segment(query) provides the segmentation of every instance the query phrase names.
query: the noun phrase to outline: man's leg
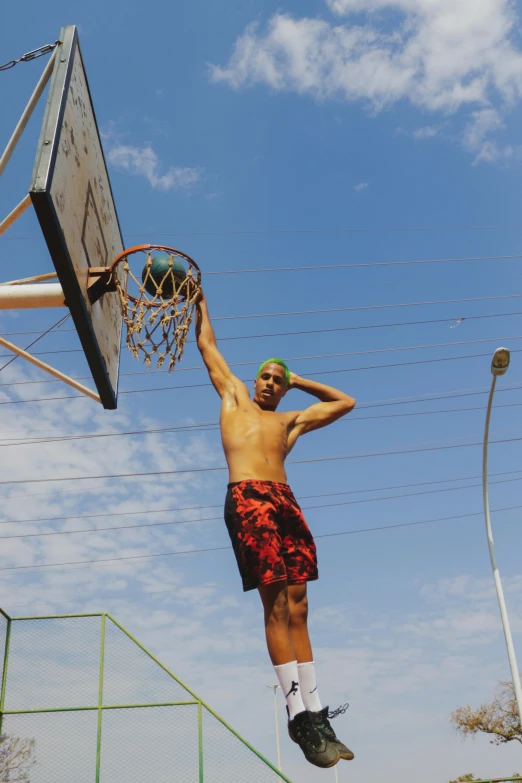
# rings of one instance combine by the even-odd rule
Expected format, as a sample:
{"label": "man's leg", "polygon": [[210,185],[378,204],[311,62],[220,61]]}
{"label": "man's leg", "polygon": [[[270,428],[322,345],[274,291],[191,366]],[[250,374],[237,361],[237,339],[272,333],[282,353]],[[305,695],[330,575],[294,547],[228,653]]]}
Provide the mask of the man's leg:
{"label": "man's leg", "polygon": [[305,709],[300,690],[296,655],[292,643],[289,630],[289,619],[288,588],[286,580],[259,586],[259,592],[264,606],[265,630],[268,650],[288,707],[290,720]]}
{"label": "man's leg", "polygon": [[268,650],[273,666],[287,663],[297,659],[291,640],[289,630],[289,617],[288,588],[286,579],[266,585],[262,585],[258,587],[264,610],[265,631]]}
{"label": "man's leg", "polygon": [[290,736],[300,747],[309,762],[319,767],[330,767],[337,763],[340,757],[338,750],[323,737],[319,729],[315,727],[302,699],[297,660],[290,632],[289,590],[286,579],[269,585],[262,585],[258,587],[264,608],[266,637],[269,653],[283,693],[286,699],[289,719],[288,728]]}
{"label": "man's leg", "polygon": [[289,620],[289,631],[292,644],[295,650],[298,666],[298,674],[302,699],[306,708],[310,713],[315,726],[321,731],[323,737],[337,749],[341,758],[349,760],[354,758],[354,754],[338,739],[328,720],[328,706],[323,709],[318,694],[314,661],[307,627],[308,612],[307,585],[305,584],[289,585],[288,590]]}
{"label": "man's leg", "polygon": [[310,639],[309,638],[307,622],[308,618],[308,610],[307,583],[294,585],[288,585],[289,627],[290,637],[296,656],[298,663],[313,662],[313,657]]}
{"label": "man's leg", "polygon": [[314,661],[307,623],[308,613],[307,584],[292,585],[288,586],[288,598],[290,619],[289,624],[290,637],[295,651],[298,664],[298,672],[302,697],[306,708],[312,712],[317,712],[322,709],[321,703],[318,695]]}

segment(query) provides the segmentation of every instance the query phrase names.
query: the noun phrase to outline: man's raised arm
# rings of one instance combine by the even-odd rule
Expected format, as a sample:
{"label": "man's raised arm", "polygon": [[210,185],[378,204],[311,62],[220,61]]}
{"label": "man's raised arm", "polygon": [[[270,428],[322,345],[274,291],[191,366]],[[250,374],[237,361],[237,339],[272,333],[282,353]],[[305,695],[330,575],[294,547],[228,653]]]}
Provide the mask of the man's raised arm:
{"label": "man's raised arm", "polygon": [[202,291],[196,307],[196,333],[197,345],[207,369],[212,383],[218,393],[222,398],[227,392],[233,394],[235,390],[235,384],[237,380],[230,370],[226,361],[219,351],[208,311],[206,300]]}
{"label": "man's raised arm", "polygon": [[325,384],[303,378],[291,372],[289,388],[299,389],[318,398],[320,402],[313,405],[299,413],[292,431],[294,438],[311,431],[325,426],[337,420],[355,408],[356,400],[343,392]]}

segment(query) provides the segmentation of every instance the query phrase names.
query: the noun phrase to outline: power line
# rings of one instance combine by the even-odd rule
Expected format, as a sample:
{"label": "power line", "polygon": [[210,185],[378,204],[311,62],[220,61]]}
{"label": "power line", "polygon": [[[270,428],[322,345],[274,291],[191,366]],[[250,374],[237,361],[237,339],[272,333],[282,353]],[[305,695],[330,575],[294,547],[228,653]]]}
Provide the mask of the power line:
{"label": "power line", "polygon": [[211,271],[205,271],[205,277],[209,276],[243,274],[269,273],[320,270],[330,270],[350,268],[370,268],[388,266],[400,266],[453,263],[460,262],[468,262],[508,260],[521,259],[522,254],[512,255],[469,257],[438,259],[418,259],[402,261],[373,262],[367,263],[351,263],[307,265],[288,267],[265,267],[245,269],[235,269]]}
{"label": "power line", "polygon": [[[232,546],[226,546],[202,548],[197,549],[157,553],[143,555],[121,556],[117,557],[55,563],[49,563],[37,565],[28,565],[5,567],[0,568],[0,572],[27,570],[39,571],[49,568],[54,568],[61,571],[63,566],[76,566],[140,560],[161,557],[169,557],[178,555],[231,550]],[[315,539],[336,537],[410,527],[482,515],[483,511],[405,523],[344,531],[315,535]],[[522,504],[493,510],[493,514],[522,508]]]}
{"label": "power line", "polygon": [[[57,322],[47,329],[39,334],[39,336],[26,346],[24,349],[26,351],[42,339],[51,332],[55,330],[58,330],[61,325],[66,322],[69,317],[70,317],[70,313],[67,313],[64,317],[60,318]],[[15,361],[18,357],[18,355],[14,355],[13,357],[0,368],[0,372]],[[9,354],[5,355],[2,355],[3,357],[11,355]]]}
{"label": "power line", "polygon": [[[142,435],[147,434],[164,434],[178,432],[184,432],[189,434],[219,430],[219,421],[205,423],[173,427],[155,428],[107,433],[92,433],[77,435],[56,436],[47,438],[3,439],[8,442],[0,442],[0,448],[5,447],[35,445],[76,440],[87,440],[103,438]],[[419,411],[410,413],[392,414],[384,414],[376,416],[352,416],[338,420],[335,424],[349,424],[354,422],[378,419],[384,419],[466,412],[473,411],[483,411],[483,406],[475,406],[456,409],[441,409],[433,411]],[[507,403],[494,406],[497,409],[522,406],[522,403]]]}
{"label": "power line", "polygon": [[[338,358],[352,356],[358,356],[431,349],[445,347],[454,347],[504,341],[504,342],[522,339],[522,335],[512,335],[493,338],[485,338],[466,341],[455,341],[442,343],[396,347],[381,349],[372,349],[361,351],[340,352],[306,356],[287,357],[286,362],[306,361],[329,358]],[[62,382],[56,379],[46,380],[17,381],[0,384],[0,387],[5,386],[32,385]],[[228,367],[253,366],[259,365],[258,360],[228,363]],[[177,372],[200,371],[206,370],[204,365],[189,367],[177,367]],[[121,373],[119,377],[142,375],[150,375],[151,371],[146,370],[128,373]],[[86,380],[93,376],[74,376],[74,380]],[[59,354],[63,351],[52,351],[47,353]],[[156,370],[155,374],[162,371]]]}
{"label": "power line", "polygon": [[[91,534],[119,530],[131,530],[185,524],[194,524],[203,522],[223,520],[223,513],[217,516],[194,519],[173,520],[158,522],[80,529],[56,531],[51,531],[40,533],[12,534],[0,536],[0,540],[5,539],[17,539],[81,534]],[[123,512],[113,512],[105,514],[98,514],[76,515],[48,518],[39,518],[15,520],[1,520],[0,524],[34,524],[38,523],[64,521],[76,519],[87,519],[108,518],[124,516],[142,516],[152,514],[174,513],[184,510],[198,510],[214,508],[222,508],[222,504],[179,508],[156,509],[145,511]],[[307,506],[301,506],[304,511],[312,510],[393,500],[467,489],[481,487],[481,483],[465,485],[458,487],[449,487],[382,497],[344,501]],[[522,480],[522,478],[513,478],[491,482],[492,485],[508,483]]]}
{"label": "power line", "polygon": [[[316,495],[300,495],[301,500],[319,497],[358,494],[365,494],[371,492],[390,491],[396,489],[415,488],[421,486],[428,486],[432,485],[479,479],[481,476],[464,476],[448,479],[443,479],[406,484],[392,485],[339,492],[320,493]],[[104,484],[98,484],[93,487],[82,489],[74,489],[66,490],[60,489],[60,497],[76,493],[83,495],[87,495],[93,492],[100,494],[114,492],[114,487],[108,486]],[[8,500],[12,500],[20,498],[30,498],[54,495],[55,491],[49,492],[25,493],[22,495],[1,495],[0,499]],[[152,484],[157,485],[162,483],[162,479],[157,477],[153,479],[134,479],[133,484],[147,485]],[[518,471],[505,471],[489,474],[492,477],[511,475],[522,473],[522,469]],[[190,507],[192,510],[197,507]],[[189,507],[185,507],[187,511]]]}
{"label": "power line", "polygon": [[[305,330],[290,331],[274,333],[267,333],[252,335],[226,336],[217,335],[218,342],[237,340],[243,340],[302,335],[323,333],[360,330],[422,325],[442,323],[454,323],[458,318],[446,318],[410,321],[397,322],[382,324],[359,325],[344,327],[339,327]],[[515,311],[517,312],[497,313],[471,316],[469,315],[462,319],[466,321],[517,316],[522,315],[522,311]],[[27,331],[3,332],[3,337],[40,334],[41,331]],[[62,334],[78,331],[74,328],[69,329],[60,329],[58,333]],[[187,340],[187,343],[195,343],[195,340]]]}
{"label": "power line", "polygon": [[[266,333],[254,335],[229,336],[227,337],[218,336],[218,342],[237,340],[255,339],[288,336],[314,334],[347,331],[356,331],[361,330],[423,325],[441,323],[451,323],[456,321],[456,318],[443,318],[441,319],[433,319],[413,321],[407,321],[382,324],[359,325],[344,327],[339,327],[271,333]],[[461,320],[465,321],[506,317],[522,315],[522,311],[506,313],[499,313],[471,316],[467,316]]]}
{"label": "power line", "polygon": [[[115,474],[60,477],[29,479],[18,479],[0,480],[0,485],[36,484],[70,481],[100,480],[152,476],[181,475],[194,473],[221,472],[227,470],[226,466],[218,467],[190,468],[164,471],[149,471]],[[348,455],[330,456],[289,461],[287,464],[303,464],[375,457],[380,457],[404,454],[438,451],[479,446],[483,445],[482,441],[472,443],[409,449],[405,449],[380,452],[365,452]],[[490,444],[508,443],[521,441],[522,437],[515,437],[490,441]]]}
{"label": "power line", "polygon": [[[489,387],[476,387],[474,388],[459,390],[453,390],[448,393],[444,392],[438,392],[416,397],[402,397],[374,401],[367,403],[359,403],[357,408],[363,409],[411,404],[420,402],[431,401],[481,395],[489,391]],[[496,393],[504,393],[522,388],[522,386],[513,384],[498,390]]]}
{"label": "power line", "polygon": [[[357,410],[362,410],[401,405],[407,405],[441,400],[483,395],[489,391],[489,386],[452,390],[448,392],[435,392],[419,396],[388,398],[358,404],[356,412],[350,416],[350,420],[358,420]],[[128,431],[120,434],[132,434],[170,432],[177,428],[195,428],[199,426],[212,426],[218,422],[201,422],[185,425],[176,425],[170,427]],[[497,394],[520,390],[522,386],[514,383],[497,390]],[[72,439],[78,437],[92,437],[103,436],[104,434],[92,433],[84,436],[64,435]],[[105,433],[109,436],[116,436],[121,433]],[[349,422],[348,418],[339,420]],[[44,432],[49,432],[47,428]]]}
{"label": "power line", "polygon": [[[335,313],[340,312],[357,312],[373,310],[391,309],[424,306],[432,306],[444,304],[457,304],[482,301],[495,301],[516,298],[521,298],[522,294],[513,294],[509,295],[501,295],[486,297],[479,297],[404,303],[396,303],[380,305],[368,305],[364,306],[293,311],[274,313],[220,316],[214,316],[211,321],[215,322],[229,320],[241,320],[257,318],[267,318],[306,315]],[[75,352],[73,351],[63,351],[66,352]]]}
{"label": "power line", "polygon": [[503,300],[513,298],[521,298],[522,294],[513,294],[488,297],[480,297],[442,300],[406,303],[398,303],[382,305],[371,305],[354,307],[321,309],[275,313],[222,316],[212,318],[213,322],[219,321],[244,319],[261,318],[316,314],[338,312],[349,312],[410,307],[463,303],[481,301]]}
{"label": "power line", "polygon": [[[408,400],[367,405],[363,404],[358,405],[359,409],[371,407],[383,407],[390,405],[408,404],[412,402],[430,401],[432,399],[447,399],[482,394],[485,392],[475,392],[464,394],[452,394],[435,397],[428,396],[414,400]],[[419,362],[411,362],[386,365],[378,365],[365,368],[353,368],[337,370],[327,370],[320,372],[306,374],[310,376],[357,371],[367,369],[378,369],[390,367],[402,366],[409,364],[414,364],[447,361],[452,359],[438,359]],[[148,389],[143,389],[124,391],[119,391],[119,395],[124,394],[129,394],[167,391],[179,389],[210,387],[212,383],[207,383],[182,385],[167,387],[163,387]],[[83,395],[68,395],[64,396],[16,400],[0,401],[0,405],[22,404],[34,402],[40,402],[57,401],[67,399],[84,399]],[[453,359],[477,358],[488,356],[490,354],[479,354],[469,357],[456,357]],[[509,391],[522,387],[515,386],[511,388],[499,389],[497,393]],[[248,383],[253,379],[245,379],[243,382]],[[513,354],[518,351],[512,351]]]}
{"label": "power line", "polygon": [[[463,356],[449,357],[374,365],[307,372],[307,377],[374,370],[443,362],[456,361],[461,361],[478,358],[490,357],[491,353],[483,353]],[[213,385],[209,382],[201,383],[127,390],[118,391],[118,396],[137,394],[199,388],[208,388]],[[84,399],[84,395],[66,395],[50,397],[0,401],[0,406],[17,405],[32,403],[41,403],[71,399]],[[243,383],[251,383],[253,378],[241,379]],[[522,352],[522,349],[511,349],[511,353]]]}
{"label": "power line", "polygon": [[[131,233],[124,232],[125,237],[163,236],[234,236],[245,235],[294,234],[358,233],[437,232],[490,231],[521,230],[522,225],[493,225],[491,226],[438,226],[432,227],[428,226],[414,227],[353,227],[331,228],[309,228],[305,229],[295,228],[249,229],[222,231],[181,231],[173,232],[153,231],[149,230]],[[44,239],[42,235],[35,236],[14,236],[4,237],[3,241],[37,240]]]}

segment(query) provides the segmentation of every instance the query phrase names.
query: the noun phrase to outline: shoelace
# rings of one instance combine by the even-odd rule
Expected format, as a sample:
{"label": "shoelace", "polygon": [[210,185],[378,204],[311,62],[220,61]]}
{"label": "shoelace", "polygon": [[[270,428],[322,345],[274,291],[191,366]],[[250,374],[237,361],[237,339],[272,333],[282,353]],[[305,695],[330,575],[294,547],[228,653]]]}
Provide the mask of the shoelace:
{"label": "shoelace", "polygon": [[305,742],[309,744],[315,749],[321,744],[322,740],[321,736],[310,719],[299,724],[297,728],[296,734],[300,735]]}
{"label": "shoelace", "polygon": [[327,718],[332,719],[333,719],[345,713],[349,707],[349,703],[345,703],[345,704],[332,711],[328,712]]}

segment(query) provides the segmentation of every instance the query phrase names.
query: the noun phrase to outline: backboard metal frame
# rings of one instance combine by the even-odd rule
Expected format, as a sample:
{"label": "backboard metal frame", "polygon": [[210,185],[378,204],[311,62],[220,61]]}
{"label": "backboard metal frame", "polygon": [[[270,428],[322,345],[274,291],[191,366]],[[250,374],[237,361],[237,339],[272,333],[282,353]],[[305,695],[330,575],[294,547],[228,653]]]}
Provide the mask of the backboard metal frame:
{"label": "backboard metal frame", "polygon": [[89,267],[107,267],[124,248],[122,236],[79,43],[76,26],[68,26],[61,29],[60,44],[55,60],[30,188],[30,196],[84,351],[103,406],[108,409],[115,409],[117,405],[119,362],[122,322],[117,294],[109,293],[93,305],[88,298]]}

